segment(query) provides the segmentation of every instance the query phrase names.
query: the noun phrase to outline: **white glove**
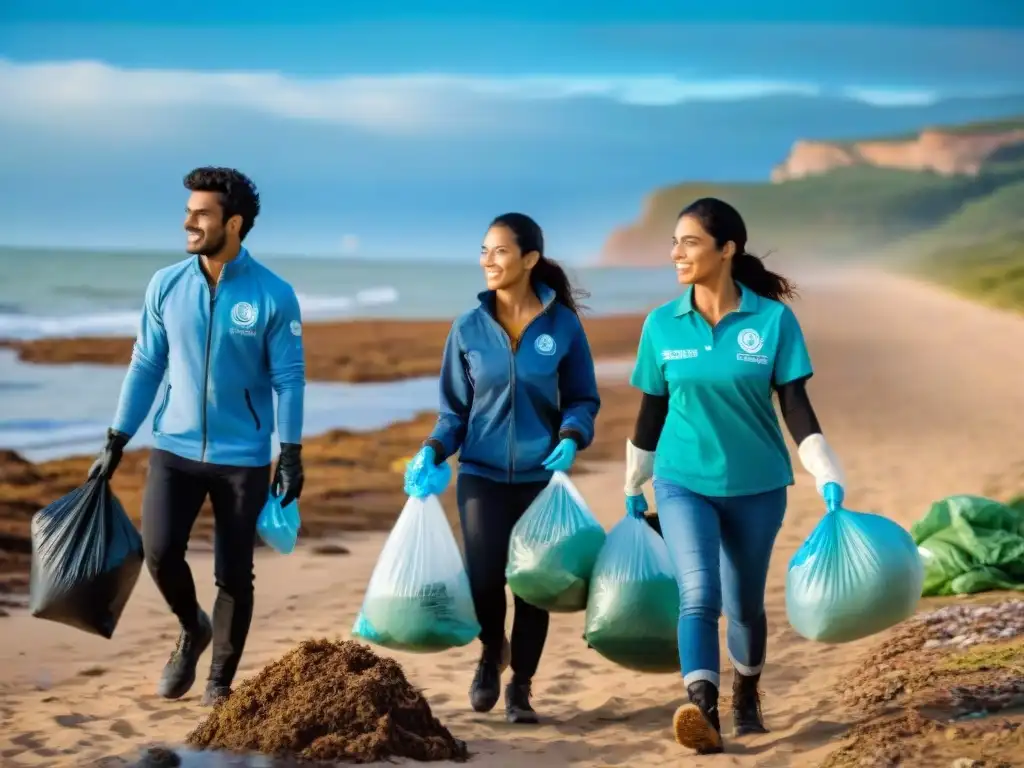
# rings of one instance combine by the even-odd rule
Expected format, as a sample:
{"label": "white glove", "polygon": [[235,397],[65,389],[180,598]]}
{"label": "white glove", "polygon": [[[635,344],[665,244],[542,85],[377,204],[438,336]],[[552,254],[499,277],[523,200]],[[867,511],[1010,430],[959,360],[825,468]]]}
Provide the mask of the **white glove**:
{"label": "white glove", "polygon": [[798,456],[805,470],[814,477],[817,489],[820,494],[827,483],[834,482],[844,489],[846,485],[845,474],[837,458],[822,434],[817,433],[809,436],[802,441],[798,448]]}
{"label": "white glove", "polygon": [[642,486],[653,477],[655,452],[637,448],[631,441],[627,439],[626,454],[625,491],[626,496],[634,496],[642,494]]}

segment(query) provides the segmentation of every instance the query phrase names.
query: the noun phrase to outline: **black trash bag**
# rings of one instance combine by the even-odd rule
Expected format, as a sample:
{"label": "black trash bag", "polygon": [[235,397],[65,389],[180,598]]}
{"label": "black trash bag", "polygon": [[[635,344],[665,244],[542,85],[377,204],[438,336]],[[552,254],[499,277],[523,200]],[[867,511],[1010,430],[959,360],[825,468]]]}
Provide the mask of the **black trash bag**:
{"label": "black trash bag", "polygon": [[30,589],[30,609],[33,616],[67,625],[108,639],[112,637],[121,615],[137,581],[143,561],[142,539],[105,479],[92,480],[36,513],[31,520],[32,555]]}

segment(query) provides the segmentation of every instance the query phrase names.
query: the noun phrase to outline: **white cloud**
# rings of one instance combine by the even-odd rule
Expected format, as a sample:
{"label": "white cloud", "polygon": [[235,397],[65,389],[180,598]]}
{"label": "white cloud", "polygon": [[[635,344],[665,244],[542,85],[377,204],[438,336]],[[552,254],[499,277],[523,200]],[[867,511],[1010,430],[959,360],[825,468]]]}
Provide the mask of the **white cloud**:
{"label": "white cloud", "polygon": [[937,102],[941,97],[939,93],[933,90],[919,89],[890,89],[854,86],[843,89],[842,94],[847,98],[863,102],[874,106],[885,107],[914,106],[928,106]]}
{"label": "white cloud", "polygon": [[[818,95],[821,91],[814,83],[756,79],[694,80],[672,76],[605,77],[525,76],[503,78],[424,74],[300,78],[269,71],[240,72],[121,68],[97,61],[18,63],[0,59],[0,121],[28,123],[43,128],[123,137],[140,136],[153,138],[208,115],[241,110],[289,120],[310,121],[349,126],[380,134],[449,134],[512,126],[515,111],[494,108],[500,102],[567,99],[577,97],[601,98],[629,105],[669,105],[689,101],[737,100],[773,95]],[[921,104],[919,92],[888,92],[850,88],[846,96],[877,105]]]}

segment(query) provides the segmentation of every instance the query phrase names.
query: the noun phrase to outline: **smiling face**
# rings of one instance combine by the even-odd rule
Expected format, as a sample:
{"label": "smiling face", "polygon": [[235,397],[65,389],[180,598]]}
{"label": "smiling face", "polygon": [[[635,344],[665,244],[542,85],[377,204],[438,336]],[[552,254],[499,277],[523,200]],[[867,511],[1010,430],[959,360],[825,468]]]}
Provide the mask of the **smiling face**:
{"label": "smiling face", "polygon": [[671,257],[676,269],[678,282],[685,285],[715,283],[723,270],[731,270],[731,262],[735,252],[735,244],[730,240],[719,250],[714,239],[702,226],[699,220],[693,216],[683,215],[677,222],[673,238]]}
{"label": "smiling face", "polygon": [[186,215],[184,226],[187,235],[186,250],[189,254],[215,255],[221,252],[232,238],[237,238],[242,217],[236,215],[224,221],[224,211],[219,193],[213,192],[204,192],[196,191],[191,193],[186,208]]}
{"label": "smiling face", "polygon": [[489,229],[481,246],[480,263],[483,270],[488,290],[498,290],[505,289],[529,279],[529,273],[539,258],[539,252],[533,251],[523,255],[514,234],[508,227],[498,225]]}

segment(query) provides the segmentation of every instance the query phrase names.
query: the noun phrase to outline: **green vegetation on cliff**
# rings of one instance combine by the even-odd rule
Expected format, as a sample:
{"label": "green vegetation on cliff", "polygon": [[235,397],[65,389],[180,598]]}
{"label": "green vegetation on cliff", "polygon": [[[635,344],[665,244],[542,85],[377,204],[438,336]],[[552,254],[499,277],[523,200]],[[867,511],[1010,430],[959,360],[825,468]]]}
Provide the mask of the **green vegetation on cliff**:
{"label": "green vegetation on cliff", "polygon": [[[876,259],[909,270],[968,294],[1001,305],[1024,309],[1024,146],[1024,142],[999,150],[988,158],[977,175],[943,176],[936,173],[865,166],[839,168],[820,175],[779,183],[735,184],[688,183],[657,190],[647,200],[640,221],[615,233],[606,247],[606,263],[656,263],[668,256],[671,234],[678,211],[698,197],[713,196],[727,200],[741,210],[751,232],[751,250],[761,253],[771,250],[790,256]],[[1014,129],[1024,125],[1024,118],[944,128],[949,133],[965,134]]]}

